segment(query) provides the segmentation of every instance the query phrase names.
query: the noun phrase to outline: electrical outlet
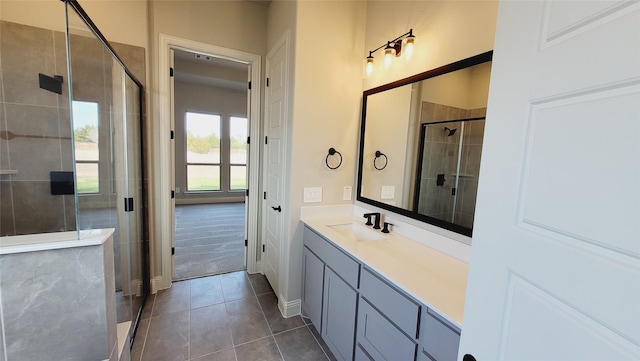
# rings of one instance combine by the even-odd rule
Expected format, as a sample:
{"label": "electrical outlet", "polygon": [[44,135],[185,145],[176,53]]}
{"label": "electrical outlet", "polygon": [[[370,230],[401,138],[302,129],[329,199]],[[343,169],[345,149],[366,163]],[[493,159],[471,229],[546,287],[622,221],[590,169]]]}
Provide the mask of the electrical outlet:
{"label": "electrical outlet", "polygon": [[180,193],[180,187],[176,187],[175,189],[176,193]]}
{"label": "electrical outlet", "polygon": [[382,186],[381,193],[381,199],[394,199],[395,197],[395,186]]}
{"label": "electrical outlet", "polygon": [[344,186],[343,189],[343,194],[342,199],[346,201],[347,201],[351,200],[352,194],[352,187],[350,186]]}
{"label": "electrical outlet", "polygon": [[305,187],[304,189],[303,200],[304,203],[314,203],[321,202],[322,200],[322,188],[320,187]]}

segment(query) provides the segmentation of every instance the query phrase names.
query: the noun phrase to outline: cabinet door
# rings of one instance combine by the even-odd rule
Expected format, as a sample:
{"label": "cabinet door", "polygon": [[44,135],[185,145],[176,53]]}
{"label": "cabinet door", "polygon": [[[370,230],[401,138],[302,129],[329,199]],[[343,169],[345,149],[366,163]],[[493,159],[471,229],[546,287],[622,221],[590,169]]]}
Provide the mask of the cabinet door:
{"label": "cabinet door", "polygon": [[333,272],[329,267],[325,268],[323,307],[322,320],[322,337],[329,347],[336,359],[340,361],[351,361],[354,356],[355,330],[357,302],[357,292],[353,289]]}
{"label": "cabinet door", "polygon": [[417,347],[416,342],[401,331],[384,316],[372,307],[368,302],[361,298],[358,313],[358,325],[357,338],[358,348],[362,348],[371,359],[378,361],[414,361]]}
{"label": "cabinet door", "polygon": [[324,277],[324,263],[306,247],[304,247],[303,258],[303,279],[302,302],[302,307],[304,312],[311,320],[316,329],[320,332],[322,332],[321,324],[322,316],[323,287]]}
{"label": "cabinet door", "polygon": [[460,339],[460,330],[455,326],[446,321],[432,310],[426,309],[423,313],[420,341],[420,349],[418,361],[443,361],[456,360],[457,358]]}

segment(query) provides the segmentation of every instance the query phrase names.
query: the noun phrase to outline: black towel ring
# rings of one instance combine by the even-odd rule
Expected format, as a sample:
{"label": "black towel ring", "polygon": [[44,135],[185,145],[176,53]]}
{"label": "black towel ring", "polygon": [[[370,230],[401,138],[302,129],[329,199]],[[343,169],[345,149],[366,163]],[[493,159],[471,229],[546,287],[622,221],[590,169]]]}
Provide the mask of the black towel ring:
{"label": "black towel ring", "polygon": [[[375,153],[375,157],[373,161],[373,165],[375,169],[380,170],[381,170],[385,169],[388,163],[388,159],[386,155],[378,150]],[[382,167],[378,167],[376,163],[376,160],[381,157],[384,157],[384,164]]]}
{"label": "black towel ring", "polygon": [[[325,162],[328,168],[334,170],[340,167],[343,161],[341,153],[334,148],[332,146],[330,149],[329,147],[328,153],[325,159]],[[334,167],[331,167],[329,164],[329,160],[328,162],[329,157],[334,155],[337,154],[338,154],[340,158],[338,165]]]}

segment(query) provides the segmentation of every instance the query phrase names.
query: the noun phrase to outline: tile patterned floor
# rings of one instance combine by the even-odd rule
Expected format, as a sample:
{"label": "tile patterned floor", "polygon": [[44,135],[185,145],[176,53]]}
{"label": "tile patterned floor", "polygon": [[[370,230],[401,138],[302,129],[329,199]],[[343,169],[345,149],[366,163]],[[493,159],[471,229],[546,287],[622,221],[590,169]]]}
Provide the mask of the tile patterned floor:
{"label": "tile patterned floor", "polygon": [[259,274],[253,276],[241,271],[225,274],[177,282],[170,288],[149,296],[132,350],[131,361],[269,361],[273,360],[296,361],[320,361],[335,360],[313,327],[299,316],[284,319],[277,307],[277,299],[265,277]]}

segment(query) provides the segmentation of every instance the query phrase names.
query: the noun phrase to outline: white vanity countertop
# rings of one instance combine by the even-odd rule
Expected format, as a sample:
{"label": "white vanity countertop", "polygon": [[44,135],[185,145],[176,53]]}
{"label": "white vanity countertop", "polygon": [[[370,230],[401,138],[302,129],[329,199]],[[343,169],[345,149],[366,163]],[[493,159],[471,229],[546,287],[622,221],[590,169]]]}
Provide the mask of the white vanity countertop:
{"label": "white vanity countertop", "polygon": [[356,241],[342,235],[329,226],[334,225],[352,223],[358,223],[364,225],[364,221],[360,217],[350,216],[314,218],[302,218],[302,222],[331,241],[340,248],[353,256],[438,313],[451,322],[461,328],[462,324],[468,269],[467,263],[401,236],[396,235],[392,232],[388,234],[379,233],[385,238],[377,240]]}

